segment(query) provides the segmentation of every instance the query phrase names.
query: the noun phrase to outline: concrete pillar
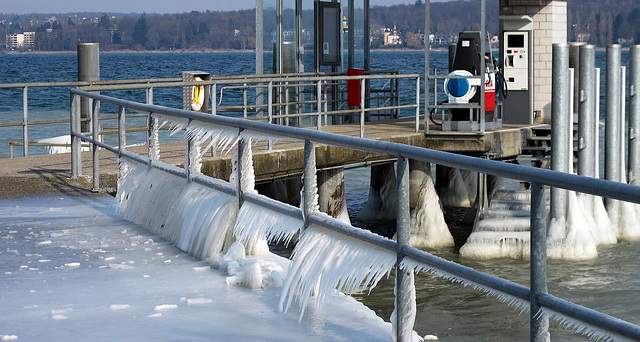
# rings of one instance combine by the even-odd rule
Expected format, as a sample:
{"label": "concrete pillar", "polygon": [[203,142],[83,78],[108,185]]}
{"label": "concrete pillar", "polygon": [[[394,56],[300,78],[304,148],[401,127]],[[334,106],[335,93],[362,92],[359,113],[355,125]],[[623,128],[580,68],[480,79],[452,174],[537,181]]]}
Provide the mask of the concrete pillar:
{"label": "concrete pillar", "polygon": [[350,224],[350,220],[348,215],[345,195],[344,174],[344,169],[342,168],[319,171],[318,174],[318,185],[319,203],[320,211],[324,212],[333,217]]}
{"label": "concrete pillar", "polygon": [[[78,80],[79,81],[96,81],[100,80],[99,43],[81,43],[77,45]],[[82,98],[81,103],[81,116],[82,120],[81,125],[81,132],[85,133],[91,131],[91,123],[90,119],[91,105],[89,99]]]}

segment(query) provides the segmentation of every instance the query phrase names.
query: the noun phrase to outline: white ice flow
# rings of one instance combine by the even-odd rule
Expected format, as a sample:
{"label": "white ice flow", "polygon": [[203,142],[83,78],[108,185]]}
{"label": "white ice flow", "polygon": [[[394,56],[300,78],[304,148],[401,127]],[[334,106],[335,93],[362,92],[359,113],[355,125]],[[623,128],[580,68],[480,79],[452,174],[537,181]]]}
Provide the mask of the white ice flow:
{"label": "white ice flow", "polygon": [[[115,212],[113,198],[108,196],[82,197],[61,197],[0,200],[0,271],[3,275],[2,309],[0,313],[0,341],[40,341],[45,335],[47,341],[114,341],[118,340],[145,341],[153,340],[226,341],[256,340],[267,341],[389,341],[392,327],[352,298],[344,295],[328,296],[322,308],[309,304],[300,323],[298,310],[283,315],[278,309],[280,289],[270,288],[258,291],[227,285],[227,275],[210,268],[206,261],[200,261],[179,250],[160,237],[120,218]],[[289,261],[270,254],[261,257],[260,267],[281,267],[285,277]]]}

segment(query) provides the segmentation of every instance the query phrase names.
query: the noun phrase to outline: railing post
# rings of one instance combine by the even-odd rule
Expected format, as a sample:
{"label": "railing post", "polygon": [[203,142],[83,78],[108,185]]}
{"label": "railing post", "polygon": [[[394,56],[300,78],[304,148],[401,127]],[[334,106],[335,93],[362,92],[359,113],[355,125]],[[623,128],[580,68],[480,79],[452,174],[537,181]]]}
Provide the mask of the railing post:
{"label": "railing post", "polygon": [[28,151],[29,147],[28,128],[28,88],[26,85],[23,89],[23,156],[26,157],[29,155]]}
{"label": "railing post", "polygon": [[[551,140],[552,145],[551,150],[551,169],[556,171],[565,172],[569,172],[568,168],[570,137],[569,117],[570,113],[569,106],[569,46],[565,43],[558,43],[553,45],[552,109]],[[551,189],[551,218],[554,219],[566,218],[567,200],[566,190],[555,187]]]}
{"label": "railing post", "polygon": [[[621,49],[620,45],[615,44],[613,45],[608,45],[606,51],[606,68],[605,123],[605,179],[616,182],[620,182],[621,178],[620,171],[621,156],[620,155],[620,126],[619,122],[620,112],[620,81]],[[614,226],[617,226],[619,213],[619,203],[615,200],[605,198],[605,205]]]}
{"label": "railing post", "polygon": [[214,115],[217,115],[217,84],[213,83],[210,88],[212,112],[210,112]]}
{"label": "railing post", "polygon": [[317,185],[316,164],[315,143],[305,138],[304,147],[304,169],[303,205],[302,209],[304,218],[304,228],[308,227],[308,216],[313,213],[319,211]]}
{"label": "railing post", "polygon": [[[400,267],[396,267],[396,294],[395,303],[396,335],[397,341],[412,341],[413,327],[415,317],[415,298],[414,275],[412,270],[404,270]],[[399,266],[405,256],[401,252],[404,247],[411,247],[410,234],[410,179],[409,162],[408,158],[402,157],[398,157],[397,168],[397,246],[397,266]]]}
{"label": "railing post", "polygon": [[364,134],[365,112],[365,79],[363,78],[361,79],[360,90],[361,94],[360,95],[360,105],[361,109],[360,116],[360,138],[364,138]]}
{"label": "railing post", "polygon": [[[148,113],[148,133],[147,131],[148,138],[148,156],[150,161],[154,161],[159,160],[160,156],[160,149],[158,132],[159,128],[158,121],[157,119],[153,117],[152,113]],[[147,88],[146,104],[152,105],[154,100],[153,97],[153,88]]]}
{"label": "railing post", "polygon": [[634,45],[630,48],[629,57],[629,102],[628,106],[629,110],[629,130],[628,153],[629,175],[629,183],[636,185],[640,185],[640,123],[640,45]]}
{"label": "railing post", "polygon": [[119,156],[121,156],[122,152],[126,150],[126,130],[125,113],[125,109],[123,106],[119,106],[118,115],[118,138]]}
{"label": "railing post", "polygon": [[[237,172],[236,177],[236,194],[238,201],[238,211],[242,207],[243,203],[243,186],[242,188],[244,171],[243,168],[243,162],[245,151],[245,146],[246,142],[245,139],[239,138],[237,146],[237,164],[236,168]],[[240,134],[243,130],[243,128],[240,128],[238,134]]]}
{"label": "railing post", "polygon": [[71,148],[71,178],[78,178],[81,174],[82,166],[82,162],[81,139],[74,134],[80,133],[81,126],[80,123],[81,102],[80,95],[71,94],[70,117],[70,126]]}
{"label": "railing post", "polygon": [[619,136],[620,145],[619,143],[620,163],[619,165],[620,169],[620,174],[621,182],[627,182],[628,178],[626,175],[626,140],[625,136],[626,130],[626,124],[625,120],[626,108],[626,66],[621,66],[619,71],[620,73],[620,106],[619,121],[620,127],[619,131],[620,137]]}
{"label": "railing post", "polygon": [[595,140],[599,138],[594,135],[596,131],[593,125],[597,125],[598,120],[595,116],[595,48],[592,44],[580,46],[579,61],[579,75],[578,106],[579,119],[578,150],[578,174],[583,176],[594,177],[595,173],[594,167],[595,163]]}
{"label": "railing post", "polygon": [[100,101],[96,100],[92,100],[91,112],[92,134],[93,142],[92,146],[93,154],[93,187],[92,192],[100,192],[100,160],[99,151],[100,149],[96,142],[98,142],[100,138],[100,124],[99,120],[100,110]]}
{"label": "railing post", "polygon": [[531,290],[530,307],[530,342],[545,342],[549,341],[549,335],[548,331],[549,325],[548,317],[542,316],[540,311],[541,307],[538,302],[538,295],[547,293],[547,254],[546,247],[547,225],[545,188],[543,184],[537,183],[531,183],[531,215],[530,246],[531,250],[530,281]]}
{"label": "railing post", "polygon": [[285,126],[289,126],[289,82],[285,82],[284,93],[285,109],[284,114],[285,112]]}
{"label": "railing post", "polygon": [[271,80],[268,84],[268,95],[267,93],[268,101],[268,123],[273,123],[273,83]]}
{"label": "railing post", "polygon": [[322,81],[318,79],[316,87],[316,92],[317,112],[317,130],[321,132],[321,126],[322,106]]}
{"label": "railing post", "polygon": [[243,86],[243,118],[245,118],[246,119],[248,115],[248,106],[247,87],[247,83],[244,83]]}
{"label": "railing post", "polygon": [[420,77],[416,77],[416,98],[415,123],[415,132],[418,133],[419,131],[419,127],[420,121],[419,123],[420,107]]}

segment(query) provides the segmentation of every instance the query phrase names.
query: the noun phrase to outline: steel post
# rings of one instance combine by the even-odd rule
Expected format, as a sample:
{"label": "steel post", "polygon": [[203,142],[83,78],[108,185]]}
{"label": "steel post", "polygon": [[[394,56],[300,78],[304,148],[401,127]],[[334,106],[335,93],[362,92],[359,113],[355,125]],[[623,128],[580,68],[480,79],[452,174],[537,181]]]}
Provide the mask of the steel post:
{"label": "steel post", "polygon": [[[93,158],[93,181],[92,183],[93,187],[92,192],[100,192],[100,184],[99,151],[100,148],[94,142],[92,146]],[[91,112],[92,134],[92,138],[94,141],[99,141],[100,137],[99,133],[100,131],[100,123],[99,119],[100,111],[100,101],[94,100],[91,107],[92,111]]]}
{"label": "steel post", "polygon": [[548,317],[544,317],[540,313],[541,306],[538,301],[539,295],[548,293],[547,284],[547,252],[546,248],[547,228],[545,185],[538,183],[531,183],[531,215],[530,228],[531,226],[530,249],[531,256],[530,265],[530,284],[531,288],[530,311],[530,342],[546,342],[550,339],[548,330],[549,326],[549,322]]}
{"label": "steel post", "polygon": [[419,118],[420,114],[420,79],[418,76],[416,79],[416,99],[415,120],[415,132],[418,133],[420,128],[419,126],[420,122]]}
{"label": "steel post", "polygon": [[[371,37],[370,26],[370,0],[363,0],[364,20],[364,49],[364,64],[365,74],[371,70],[370,41],[369,37]],[[370,96],[370,82],[365,81],[365,93],[367,98],[371,97]],[[367,106],[370,103],[366,102]]]}
{"label": "steel post", "polygon": [[483,134],[485,133],[485,100],[486,76],[485,55],[486,51],[485,43],[485,39],[487,39],[486,28],[486,0],[481,0],[481,38],[480,47],[481,61],[480,74],[481,78],[480,97],[480,107],[479,111],[480,129],[480,133]]}
{"label": "steel post", "polygon": [[361,98],[360,105],[361,109],[360,120],[360,138],[364,138],[364,126],[366,113],[365,108],[366,110],[365,93],[365,84],[366,82],[364,78],[360,80],[360,87],[361,95],[360,93]]}
{"label": "steel post", "polygon": [[[415,291],[414,284],[414,276],[412,270],[406,270],[396,267],[396,296],[395,300],[396,322],[396,333],[397,341],[412,341],[413,325],[415,317],[410,317],[416,313],[413,308],[415,308],[415,297],[410,294]],[[397,224],[397,239],[398,251],[405,247],[411,247],[410,234],[410,180],[409,159],[404,157],[399,157],[397,163],[397,204],[396,208]],[[400,265],[405,255],[398,252],[397,260],[397,265]]]}
{"label": "steel post", "polygon": [[430,23],[431,25],[430,16],[430,0],[425,0],[424,38],[425,50],[425,57],[424,65],[425,63],[424,78],[424,120],[425,134],[429,134],[429,111],[428,106],[430,102],[429,100],[430,92],[429,76],[430,68]]}
{"label": "steel post", "polygon": [[[620,45],[615,44],[613,45],[608,45],[606,51],[606,74],[605,117],[605,179],[611,181],[620,182],[621,178],[620,171],[621,156],[620,155],[620,126],[619,122],[620,108],[620,75],[619,71],[621,63],[621,49]],[[617,201],[610,199],[605,199],[605,205],[614,226],[617,226],[618,218],[619,205]]]}
{"label": "steel post", "polygon": [[126,128],[125,113],[125,109],[123,106],[119,106],[118,115],[118,140],[119,154],[119,158],[122,154],[122,152],[126,150]]}
{"label": "steel post", "polygon": [[316,160],[315,143],[305,138],[304,149],[304,168],[303,204],[304,228],[306,228],[309,224],[308,219],[310,214],[318,211],[317,192]]}
{"label": "steel post", "polygon": [[596,120],[594,130],[594,142],[595,146],[594,157],[595,162],[594,169],[594,178],[600,178],[600,164],[601,166],[600,159],[600,107],[601,99],[600,101],[601,89],[601,69],[596,67],[595,74],[595,118]]}
{"label": "steel post", "polygon": [[355,25],[354,0],[348,0],[348,22],[347,20],[348,26],[348,68],[355,68],[355,60],[354,56],[355,46],[355,33],[354,35],[355,28],[354,23]]}
{"label": "steel post", "polygon": [[319,80],[317,81],[316,90],[317,111],[317,130],[319,131],[321,130],[321,126],[322,106],[322,82],[323,81]]}
{"label": "steel post", "polygon": [[29,146],[28,127],[28,87],[25,86],[23,89],[23,156],[26,157],[29,155],[28,150]]}
{"label": "steel post", "polygon": [[595,133],[596,131],[598,120],[595,116],[595,105],[596,101],[595,94],[595,46],[591,45],[580,46],[579,59],[579,72],[578,109],[578,113],[579,117],[578,122],[578,174],[590,177],[595,177],[595,144],[598,137]]}
{"label": "steel post", "polygon": [[[569,46],[565,43],[558,43],[553,45],[552,112],[551,137],[551,169],[557,171],[568,173],[569,158],[571,154],[568,148],[570,145],[570,138],[569,115],[571,115],[569,108]],[[551,206],[550,210],[552,219],[558,219],[566,217],[567,203],[567,199],[566,190],[553,187],[551,190]]]}
{"label": "steel post", "polygon": [[626,110],[625,104],[626,106],[626,67],[621,65],[620,70],[620,109],[619,120],[620,128],[619,132],[620,136],[619,138],[620,144],[620,165],[619,163],[620,171],[620,176],[621,182],[627,182],[628,178],[626,174],[626,140],[625,136],[626,130],[626,124],[625,120]]}
{"label": "steel post", "polygon": [[640,179],[638,176],[640,172],[640,93],[640,45],[635,45],[630,48],[629,57],[629,101],[628,105],[629,119],[628,156],[629,183],[636,185],[640,185]]}
{"label": "steel post", "polygon": [[[78,81],[96,81],[100,80],[99,43],[82,43],[77,45]],[[87,98],[83,98],[81,101],[81,117],[83,120],[81,123],[81,132],[89,132],[91,128],[90,118],[91,120],[91,108]]]}
{"label": "steel post", "polygon": [[79,95],[71,95],[70,114],[70,126],[71,148],[71,178],[78,178],[81,174],[81,165],[82,161],[81,148],[81,142],[80,138],[75,135],[75,133],[80,133],[80,100],[81,100]]}
{"label": "steel post", "polygon": [[[148,117],[147,143],[148,145],[148,156],[150,160],[159,160],[159,153],[160,147],[159,138],[158,134],[159,128],[158,120],[149,112]],[[154,99],[153,96],[153,88],[147,88],[146,93],[146,100],[147,104],[153,104]]]}
{"label": "steel post", "polygon": [[211,85],[209,91],[210,91],[211,103],[211,112],[213,115],[217,115],[217,83],[216,85],[215,83]]}
{"label": "steel post", "polygon": [[[263,11],[263,0],[256,0],[256,26],[256,36],[255,59],[255,64],[256,74],[259,75],[264,74],[264,42]],[[263,94],[264,90],[260,87],[256,87],[256,108],[257,116],[263,116],[263,108],[260,106],[264,103]]]}

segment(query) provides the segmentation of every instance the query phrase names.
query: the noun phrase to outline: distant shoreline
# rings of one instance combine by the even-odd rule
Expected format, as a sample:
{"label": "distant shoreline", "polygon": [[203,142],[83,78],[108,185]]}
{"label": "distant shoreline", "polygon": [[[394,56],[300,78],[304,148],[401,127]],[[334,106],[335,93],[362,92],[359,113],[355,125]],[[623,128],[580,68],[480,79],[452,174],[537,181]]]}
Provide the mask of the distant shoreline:
{"label": "distant shoreline", "polygon": [[[239,52],[246,53],[253,52],[256,50],[250,49],[239,50],[225,49],[215,49],[193,50],[186,49],[170,50],[128,50],[125,49],[121,50],[104,50],[99,52],[104,53],[210,53],[233,52]],[[63,54],[76,53],[76,50],[69,50],[65,51],[5,51],[4,54]],[[371,51],[424,51],[424,49],[398,48],[399,49],[391,48],[380,48],[376,49],[371,49]],[[446,48],[432,48],[431,51],[446,51]],[[265,50],[265,52],[272,52],[269,50]],[[355,51],[364,51],[360,49]],[[311,49],[306,51],[312,51]]]}

